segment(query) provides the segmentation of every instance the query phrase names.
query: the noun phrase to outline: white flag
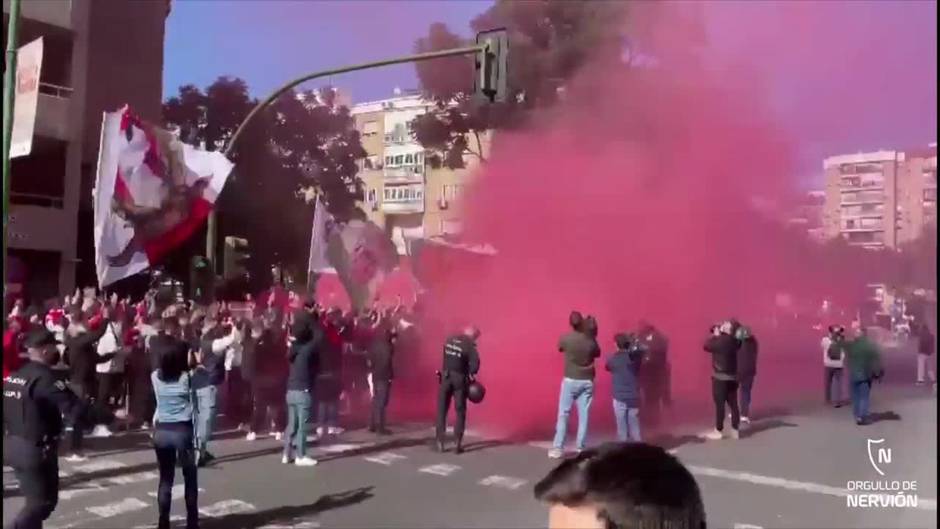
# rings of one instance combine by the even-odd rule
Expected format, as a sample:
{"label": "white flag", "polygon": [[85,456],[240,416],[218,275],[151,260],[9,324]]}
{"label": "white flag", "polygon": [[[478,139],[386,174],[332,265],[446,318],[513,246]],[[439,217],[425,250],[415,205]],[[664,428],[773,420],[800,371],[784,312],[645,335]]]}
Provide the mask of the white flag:
{"label": "white flag", "polygon": [[220,152],[207,152],[181,143],[173,134],[140,120],[126,107],[118,112],[104,113],[99,154],[97,180],[93,194],[96,261],[99,288],[147,269],[188,239],[206,220],[234,165]]}
{"label": "white flag", "polygon": [[325,205],[317,197],[315,203],[315,211],[312,225],[310,249],[308,264],[308,272],[325,273],[336,273],[329,261],[327,251],[330,231],[334,228],[334,218],[327,210]]}

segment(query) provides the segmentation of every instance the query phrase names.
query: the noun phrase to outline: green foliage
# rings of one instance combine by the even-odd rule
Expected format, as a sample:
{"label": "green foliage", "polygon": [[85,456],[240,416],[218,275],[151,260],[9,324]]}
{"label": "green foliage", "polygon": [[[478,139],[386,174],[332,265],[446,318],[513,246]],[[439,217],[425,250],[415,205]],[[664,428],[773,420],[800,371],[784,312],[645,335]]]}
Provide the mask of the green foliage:
{"label": "green foliage", "polygon": [[[417,74],[425,96],[436,102],[436,109],[415,119],[413,125],[416,141],[437,154],[431,162],[451,168],[463,167],[466,153],[485,161],[486,156],[479,138],[482,131],[517,127],[523,124],[529,111],[554,104],[559,96],[559,89],[578,72],[593,61],[619,59],[624,45],[623,26],[628,4],[624,2],[596,1],[523,2],[510,0],[499,0],[470,23],[474,32],[503,27],[507,29],[509,38],[509,96],[506,103],[490,104],[481,102],[472,97],[474,58],[469,56],[435,60],[416,63]],[[462,46],[470,44],[440,23],[430,25],[428,35],[416,41],[415,52],[425,52]]]}
{"label": "green foliage", "polygon": [[[248,268],[255,286],[263,286],[270,277],[270,267],[278,263],[297,269],[305,269],[313,210],[305,198],[317,193],[335,216],[341,219],[350,218],[354,213],[356,201],[362,199],[362,183],[357,174],[357,160],[366,156],[348,109],[339,105],[332,88],[314,92],[287,92],[256,117],[240,137],[230,155],[236,166],[218,202],[220,236],[233,235],[248,239],[252,252]],[[258,102],[249,95],[247,84],[239,78],[221,77],[203,91],[192,85],[181,86],[178,94],[164,102],[164,120],[168,126],[179,127],[181,138],[188,143],[212,150],[222,150],[243,119]],[[199,241],[194,238],[179,253],[188,256],[199,252]]]}

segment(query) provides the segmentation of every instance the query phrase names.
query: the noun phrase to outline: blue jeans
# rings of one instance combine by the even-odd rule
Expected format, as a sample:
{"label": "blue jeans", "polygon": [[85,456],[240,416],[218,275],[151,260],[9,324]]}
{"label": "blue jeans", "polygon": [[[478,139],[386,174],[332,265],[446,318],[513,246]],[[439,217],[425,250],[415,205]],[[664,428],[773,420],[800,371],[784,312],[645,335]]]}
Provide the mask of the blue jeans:
{"label": "blue jeans", "polygon": [[329,401],[325,401],[321,400],[318,404],[318,412],[317,417],[319,425],[324,428],[330,427],[334,427],[338,425],[338,401],[333,400]]}
{"label": "blue jeans", "polygon": [[593,396],[594,385],[593,380],[582,380],[563,378],[561,385],[555,436],[553,442],[553,447],[559,450],[563,448],[567,432],[567,424],[572,404],[576,404],[578,409],[578,426],[576,442],[576,450],[583,450],[585,446],[589,419],[589,411]]}
{"label": "blue jeans", "polygon": [[309,390],[287,390],[286,394],[287,414],[287,428],[284,435],[284,454],[289,460],[295,455],[303,458],[306,454],[306,424],[311,410],[311,396]]}
{"label": "blue jeans", "polygon": [[843,368],[824,367],[824,378],[825,400],[826,404],[834,403],[837,405],[841,404],[842,398],[842,386]]}
{"label": "blue jeans", "polygon": [[200,457],[206,455],[208,444],[213,433],[217,410],[218,386],[212,385],[196,389],[197,406],[196,429],[196,439],[198,451]]}
{"label": "blue jeans", "polygon": [[638,407],[630,407],[624,402],[613,398],[613,406],[617,429],[617,435],[618,441],[623,442],[630,441],[637,442],[641,442],[639,411]]}
{"label": "blue jeans", "polygon": [[853,415],[857,421],[867,418],[869,413],[870,399],[871,381],[853,381],[851,385],[851,395],[853,407]]}
{"label": "blue jeans", "polygon": [[187,526],[195,528],[198,524],[198,492],[197,471],[193,445],[193,432],[190,424],[173,423],[168,425],[156,425],[153,438],[153,442],[158,462],[160,479],[157,492],[158,508],[158,529],[166,529],[170,527],[171,492],[175,476],[175,468],[178,460],[181,464],[184,481],[184,493],[187,517]]}

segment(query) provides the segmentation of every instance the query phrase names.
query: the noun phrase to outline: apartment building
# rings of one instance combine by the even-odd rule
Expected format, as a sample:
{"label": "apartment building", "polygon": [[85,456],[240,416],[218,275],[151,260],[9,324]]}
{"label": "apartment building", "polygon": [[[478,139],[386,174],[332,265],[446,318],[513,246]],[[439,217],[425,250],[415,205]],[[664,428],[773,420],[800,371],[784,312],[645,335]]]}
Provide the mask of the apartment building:
{"label": "apartment building", "polygon": [[[16,288],[22,288],[32,299],[42,299],[73,290],[78,282],[94,284],[91,190],[94,184],[102,113],[128,104],[146,120],[159,120],[161,113],[164,25],[171,6],[169,0],[140,2],[132,0],[54,0],[21,2],[18,39],[21,46],[42,36],[44,49],[40,75],[39,96],[32,149],[29,155],[13,159],[10,201],[10,267],[19,270],[22,277],[15,278]],[[4,28],[8,24],[9,0],[3,0]]]}
{"label": "apartment building", "polygon": [[428,111],[434,105],[415,92],[405,93],[397,89],[393,98],[357,104],[351,110],[361,135],[362,144],[368,155],[363,162],[360,174],[365,186],[364,209],[371,220],[388,232],[401,254],[407,254],[406,243],[408,239],[458,233],[462,228],[459,206],[459,200],[473,171],[472,163],[467,169],[455,170],[430,167],[425,149],[413,138],[410,123],[418,116]]}
{"label": "apartment building", "polygon": [[908,151],[883,150],[874,152],[834,156],[824,159],[825,185],[824,231],[826,238],[843,237],[848,243],[869,248],[896,248],[917,238],[928,224],[936,224],[936,144],[925,149]]}
{"label": "apartment building", "polygon": [[825,241],[824,224],[826,196],[825,191],[819,190],[813,190],[804,194],[788,213],[786,221],[789,226],[802,230],[814,241]]}

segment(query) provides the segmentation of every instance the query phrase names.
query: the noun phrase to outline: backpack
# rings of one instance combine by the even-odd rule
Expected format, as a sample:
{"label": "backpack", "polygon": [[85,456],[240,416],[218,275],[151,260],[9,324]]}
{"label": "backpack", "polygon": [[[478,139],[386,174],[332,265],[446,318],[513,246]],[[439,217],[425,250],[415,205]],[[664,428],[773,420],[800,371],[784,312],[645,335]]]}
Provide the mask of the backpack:
{"label": "backpack", "polygon": [[841,341],[837,341],[833,340],[829,347],[827,351],[827,355],[829,359],[834,361],[838,361],[842,359],[843,351],[843,344]]}

